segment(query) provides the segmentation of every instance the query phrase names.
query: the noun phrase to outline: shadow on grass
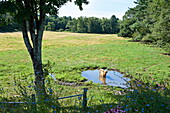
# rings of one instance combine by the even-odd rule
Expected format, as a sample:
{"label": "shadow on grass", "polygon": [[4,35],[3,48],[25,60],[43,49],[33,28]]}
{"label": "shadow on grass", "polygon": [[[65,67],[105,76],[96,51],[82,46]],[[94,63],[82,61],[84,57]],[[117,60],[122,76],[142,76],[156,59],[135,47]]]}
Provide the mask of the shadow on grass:
{"label": "shadow on grass", "polygon": [[[88,113],[103,113],[111,109],[116,109],[118,105],[119,107],[120,105],[120,109],[129,113],[144,113],[142,112],[151,113],[170,113],[170,89],[154,88],[154,89],[150,87],[144,87],[139,84],[138,83],[137,89],[131,90],[132,91],[128,91],[123,95],[113,95],[116,100],[117,103],[98,104],[94,104],[90,106],[86,106],[88,107],[84,110],[82,108],[78,108],[73,106],[69,107],[64,107],[63,110],[65,110],[66,113],[77,113],[81,112]],[[111,112],[109,113],[113,113],[115,112]]]}
{"label": "shadow on grass", "polygon": [[[148,87],[138,84],[136,84],[136,87],[132,90],[126,91],[125,94],[121,95],[109,95],[116,99],[115,103],[110,103],[104,102],[101,104],[96,104],[96,103],[89,100],[88,101],[88,107],[87,105],[86,109],[83,109],[81,105],[73,106],[61,106],[60,109],[57,110],[57,109],[50,108],[44,111],[44,112],[41,110],[36,111],[36,113],[44,113],[47,111],[50,113],[103,113],[111,109],[113,109],[117,107],[118,106],[120,106],[120,109],[129,113],[140,113],[144,112],[149,113],[170,113],[170,89],[162,88],[156,88]],[[19,106],[21,105],[16,106],[15,104],[10,106],[2,107],[1,105],[0,110],[3,113],[7,112],[6,111],[10,113],[22,111],[24,113],[28,113],[33,112],[31,108],[25,105]],[[110,113],[115,113],[113,112],[112,112]]]}
{"label": "shadow on grass", "polygon": [[[104,87],[94,87],[96,86],[91,87],[87,93],[87,107],[83,110],[82,103],[82,98],[73,98],[73,100],[64,100],[62,103],[60,102],[55,105],[60,105],[59,109],[54,105],[50,104],[50,106],[46,106],[46,104],[38,104],[36,105],[37,107],[36,111],[33,110],[32,107],[33,104],[19,105],[12,104],[9,106],[1,106],[0,104],[0,112],[5,113],[7,112],[12,113],[18,112],[27,113],[36,112],[37,113],[81,113],[103,113],[109,110],[110,109],[114,109],[118,107],[116,106],[120,106],[120,109],[129,113],[140,113],[144,112],[151,113],[170,113],[170,89],[162,87],[156,87],[150,84],[144,84],[143,82],[135,81],[131,83],[130,84],[131,88],[124,89],[123,93],[121,94],[117,94],[114,87],[102,86]],[[48,86],[50,87],[49,94],[51,94],[51,99],[55,99],[57,95],[54,94],[53,90],[50,89],[52,87]],[[9,100],[5,98],[4,99],[0,97],[0,102],[7,101]],[[25,100],[29,100],[26,102],[32,102],[31,96],[30,98],[23,99]],[[22,89],[22,91],[26,91],[25,87],[20,89]],[[89,96],[93,96],[98,98],[95,99]],[[54,100],[50,101],[50,102],[54,103]],[[113,98],[113,101],[107,101],[111,99],[112,100]]]}

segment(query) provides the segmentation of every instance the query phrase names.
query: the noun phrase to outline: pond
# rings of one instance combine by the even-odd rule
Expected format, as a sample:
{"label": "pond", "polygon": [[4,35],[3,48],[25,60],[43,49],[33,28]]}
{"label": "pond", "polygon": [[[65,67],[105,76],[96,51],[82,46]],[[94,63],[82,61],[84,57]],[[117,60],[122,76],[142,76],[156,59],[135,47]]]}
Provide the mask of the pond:
{"label": "pond", "polygon": [[107,70],[107,72],[106,77],[101,77],[99,73],[99,70],[97,69],[95,70],[87,70],[82,72],[82,76],[89,80],[90,82],[90,80],[94,82],[95,83],[104,84],[102,85],[116,86],[124,88],[128,88],[129,87],[127,83],[127,82],[131,80],[130,78],[124,77],[124,75],[116,71],[111,70]]}

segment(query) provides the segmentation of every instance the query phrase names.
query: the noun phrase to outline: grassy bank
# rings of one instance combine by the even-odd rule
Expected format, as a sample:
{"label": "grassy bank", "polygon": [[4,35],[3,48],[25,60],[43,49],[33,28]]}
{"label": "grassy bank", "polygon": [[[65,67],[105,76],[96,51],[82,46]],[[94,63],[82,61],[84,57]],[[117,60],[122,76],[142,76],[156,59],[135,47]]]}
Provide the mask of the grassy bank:
{"label": "grassy bank", "polygon": [[[129,75],[133,77],[141,80],[147,83],[151,83],[155,82],[169,86],[170,82],[170,56],[163,55],[164,51],[159,48],[155,47],[151,45],[142,44],[137,42],[132,42],[128,39],[125,39],[116,35],[109,34],[85,34],[73,33],[51,32],[45,32],[44,36],[43,45],[43,62],[47,64],[48,60],[55,63],[53,68],[53,72],[56,76],[56,78],[62,81],[76,82],[80,82],[86,80],[81,75],[81,71],[91,68],[98,68],[117,69],[123,73],[127,76]],[[32,66],[31,61],[22,40],[21,33],[17,32],[18,33],[0,33],[0,85],[5,89],[11,90],[15,87],[13,77],[16,76],[22,76],[22,80],[26,81],[30,80],[33,74]],[[88,92],[89,100],[89,106],[95,103],[95,109],[102,107],[106,109],[106,107],[101,105],[106,104],[114,106],[116,101],[112,94],[112,88],[103,86],[93,85],[90,82],[87,87],[91,90]],[[73,86],[61,86],[56,83],[54,89],[59,92],[64,91],[57,95],[62,96],[75,94],[82,91],[80,90],[85,86],[77,86],[76,88]]]}

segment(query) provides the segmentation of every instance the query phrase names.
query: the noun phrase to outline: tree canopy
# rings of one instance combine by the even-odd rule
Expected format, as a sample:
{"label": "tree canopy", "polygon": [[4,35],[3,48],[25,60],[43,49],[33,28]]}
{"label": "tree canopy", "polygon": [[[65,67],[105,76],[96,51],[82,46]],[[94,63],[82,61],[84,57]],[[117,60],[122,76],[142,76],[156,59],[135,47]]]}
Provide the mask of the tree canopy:
{"label": "tree canopy", "polygon": [[139,41],[150,42],[155,44],[163,48],[168,52],[170,53],[170,10],[169,5],[170,7],[170,0],[137,0],[135,3],[137,4],[136,7],[132,8],[129,9],[126,13],[123,18],[123,22],[122,20],[120,26],[120,31],[119,36],[128,37],[132,37],[133,39],[134,40]]}

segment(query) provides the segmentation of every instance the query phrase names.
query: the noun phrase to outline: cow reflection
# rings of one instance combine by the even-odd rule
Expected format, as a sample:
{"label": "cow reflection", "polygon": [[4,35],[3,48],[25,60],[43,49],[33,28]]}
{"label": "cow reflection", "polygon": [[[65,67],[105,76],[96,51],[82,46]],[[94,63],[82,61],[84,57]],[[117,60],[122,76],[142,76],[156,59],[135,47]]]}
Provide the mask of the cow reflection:
{"label": "cow reflection", "polygon": [[99,71],[99,79],[102,83],[102,84],[106,85],[106,76],[107,72],[108,71],[101,69]]}
{"label": "cow reflection", "polygon": [[106,78],[104,77],[99,76],[99,80],[103,83],[101,84],[107,85],[106,82]]}

